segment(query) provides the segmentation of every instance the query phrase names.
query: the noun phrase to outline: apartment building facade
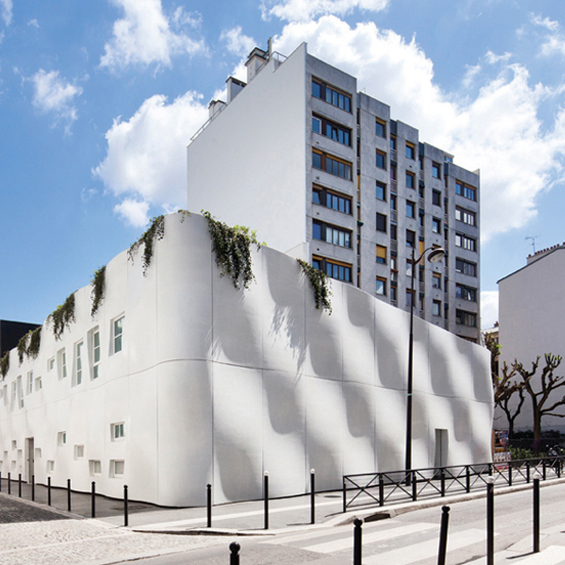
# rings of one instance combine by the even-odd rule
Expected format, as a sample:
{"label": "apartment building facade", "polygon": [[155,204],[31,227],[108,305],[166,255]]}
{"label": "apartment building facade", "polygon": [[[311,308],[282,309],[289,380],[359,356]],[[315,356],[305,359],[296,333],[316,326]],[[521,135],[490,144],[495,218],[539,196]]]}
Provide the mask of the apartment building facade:
{"label": "apartment building facade", "polygon": [[333,278],[347,282],[401,309],[409,309],[412,298],[410,289],[413,251],[417,258],[427,247],[442,246],[447,254],[443,262],[417,267],[414,303],[417,315],[466,339],[478,342],[480,323],[479,174],[455,165],[451,154],[420,141],[418,130],[391,117],[390,107],[358,90],[356,78],[308,54],[304,43],[287,58],[255,48],[248,58],[248,84],[229,78],[227,82],[227,103],[212,101],[210,120],[193,138],[188,148],[188,205],[191,210],[205,209],[228,223],[244,223],[252,227],[272,247],[307,260]]}

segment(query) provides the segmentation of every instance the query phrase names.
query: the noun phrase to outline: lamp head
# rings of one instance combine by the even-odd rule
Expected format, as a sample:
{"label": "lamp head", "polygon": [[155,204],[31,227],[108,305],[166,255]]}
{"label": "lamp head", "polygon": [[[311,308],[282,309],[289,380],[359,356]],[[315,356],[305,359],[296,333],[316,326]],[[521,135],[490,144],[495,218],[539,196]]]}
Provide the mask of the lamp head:
{"label": "lamp head", "polygon": [[428,256],[428,261],[432,263],[435,263],[440,261],[445,257],[446,253],[444,249],[440,247],[433,249]]}

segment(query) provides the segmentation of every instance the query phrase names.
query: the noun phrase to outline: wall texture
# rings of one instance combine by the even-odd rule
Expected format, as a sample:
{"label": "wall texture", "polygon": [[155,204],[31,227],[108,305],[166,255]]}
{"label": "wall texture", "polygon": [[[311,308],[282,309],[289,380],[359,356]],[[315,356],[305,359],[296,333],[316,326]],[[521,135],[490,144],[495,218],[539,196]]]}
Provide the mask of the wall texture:
{"label": "wall texture", "polygon": [[[277,496],[306,492],[311,468],[315,468],[319,489],[340,488],[342,474],[401,469],[404,463],[408,315],[347,284],[332,281],[332,315],[316,309],[309,283],[295,259],[265,247],[253,254],[255,281],[248,290],[236,290],[230,280],[218,274],[205,219],[195,214],[181,222],[180,214],[167,216],[165,238],[157,243],[153,262],[143,277],[140,256],[129,262],[125,251],[107,265],[105,300],[95,318],[90,317],[90,286],[76,292],[76,322],[55,342],[49,322],[43,326],[40,356],[21,365],[13,349],[0,403],[1,472],[28,473],[27,458],[31,453],[37,482],[45,482],[48,474],[60,486],[70,477],[75,488],[87,490],[91,480],[97,480],[97,492],[120,497],[124,483],[129,485],[130,497],[166,505],[204,505],[206,483],[213,483],[214,503],[261,497],[263,472],[270,471],[270,494]],[[447,430],[447,465],[489,461],[492,420],[492,395],[487,351],[417,318],[415,326],[414,468],[434,465],[436,429]],[[98,328],[103,345],[98,378],[93,379],[93,345],[90,338]],[[124,315],[123,350],[114,354],[112,321]],[[82,383],[76,384],[76,344],[84,342]],[[114,440],[112,424],[124,422],[124,438]],[[61,377],[61,350],[65,349],[68,376]],[[115,461],[123,462],[122,473],[115,473]],[[35,382],[31,392],[27,386],[30,371]],[[74,446],[84,446],[81,457]],[[21,375],[21,396],[16,382]],[[56,365],[48,371],[50,358]]]}

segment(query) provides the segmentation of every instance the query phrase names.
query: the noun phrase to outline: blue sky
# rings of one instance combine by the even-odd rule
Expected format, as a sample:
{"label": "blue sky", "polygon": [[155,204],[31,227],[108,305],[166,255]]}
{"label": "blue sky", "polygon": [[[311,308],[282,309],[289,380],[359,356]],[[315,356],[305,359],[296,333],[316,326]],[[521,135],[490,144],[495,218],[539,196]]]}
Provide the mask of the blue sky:
{"label": "blue sky", "polygon": [[265,48],[269,37],[273,37],[275,50],[287,55],[306,40],[309,52],[357,76],[360,89],[390,105],[393,117],[419,128],[421,139],[455,154],[455,162],[471,170],[482,169],[482,261],[483,327],[496,320],[497,280],[524,265],[535,235],[536,250],[564,242],[565,64],[565,14],[558,0],[269,0],[217,1],[121,0],[28,2],[17,0],[0,0],[0,318],[40,322],[73,291],[89,283],[92,273],[137,239],[150,217],[186,206],[185,146],[206,118],[209,99],[221,97],[225,79],[231,74],[243,79],[243,59],[255,45]]}

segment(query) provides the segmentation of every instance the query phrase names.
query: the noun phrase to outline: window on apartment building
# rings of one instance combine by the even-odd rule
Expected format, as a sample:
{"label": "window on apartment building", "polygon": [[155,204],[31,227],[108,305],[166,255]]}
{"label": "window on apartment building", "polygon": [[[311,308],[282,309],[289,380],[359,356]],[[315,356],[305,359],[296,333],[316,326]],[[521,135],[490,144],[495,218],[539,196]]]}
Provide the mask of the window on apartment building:
{"label": "window on apartment building", "polygon": [[34,382],[33,371],[29,371],[27,375],[26,390],[26,392],[29,396],[33,391],[33,384]]}
{"label": "window on apartment building", "polygon": [[342,178],[346,180],[351,180],[352,176],[352,168],[351,163],[313,148],[312,157],[312,164],[314,168],[324,171],[328,173]]}
{"label": "window on apartment building", "polygon": [[397,288],[396,283],[391,282],[390,291],[390,301],[394,303],[397,303],[398,298],[397,295]]}
{"label": "window on apartment building", "polygon": [[83,370],[83,356],[84,342],[80,340],[75,346],[75,384],[79,386],[82,382]]}
{"label": "window on apartment building", "polygon": [[58,378],[63,379],[67,377],[67,372],[66,353],[64,348],[57,352],[57,358]]}
{"label": "window on apartment building", "polygon": [[376,293],[377,295],[386,296],[387,294],[387,282],[386,278],[378,277],[376,279]]}
{"label": "window on apartment building", "polygon": [[112,478],[124,475],[125,463],[123,460],[111,460],[110,463],[110,477]]}
{"label": "window on apartment building", "polygon": [[408,188],[415,189],[416,185],[415,176],[413,173],[406,171],[405,180],[407,189]]}
{"label": "window on apartment building", "polygon": [[386,170],[386,153],[379,150],[377,150],[376,153],[376,167],[380,168],[381,169]]}
{"label": "window on apartment building", "polygon": [[352,282],[351,273],[351,265],[317,256],[313,256],[312,261],[312,265],[313,267],[322,271],[332,278],[346,282]]}
{"label": "window on apartment building", "polygon": [[424,158],[421,154],[419,157],[419,168],[422,172],[424,169]]}
{"label": "window on apartment building", "polygon": [[407,141],[405,145],[405,154],[406,158],[410,159],[415,160],[416,153],[415,149],[415,145]]}
{"label": "window on apartment building", "polygon": [[433,272],[432,275],[432,287],[436,289],[441,289],[441,275],[442,274]]}
{"label": "window on apartment building", "polygon": [[124,438],[125,436],[125,426],[124,422],[118,422],[120,423],[115,423],[111,424],[111,440],[114,441],[118,441]]}
{"label": "window on apartment building", "polygon": [[397,165],[393,163],[391,163],[390,170],[390,177],[393,184],[397,181]]}
{"label": "window on apartment building", "polygon": [[441,207],[441,192],[436,190],[433,190],[432,193],[432,204]]}
{"label": "window on apartment building", "polygon": [[42,389],[42,380],[41,376],[39,376],[35,378],[35,390],[36,392]]}
{"label": "window on apartment building", "polygon": [[469,276],[476,277],[476,263],[469,262],[459,258],[456,258],[456,263],[455,268],[458,273],[464,274]]}
{"label": "window on apartment building", "polygon": [[406,259],[406,276],[407,278],[411,278],[412,276],[412,263],[411,259]]}
{"label": "window on apartment building", "polygon": [[23,409],[24,405],[24,393],[23,389],[22,376],[18,376],[16,381],[17,391],[18,407]]}
{"label": "window on apartment building", "polygon": [[457,180],[456,183],[456,191],[455,189],[456,194],[460,195],[472,201],[476,201],[476,188],[473,187],[462,182]]}
{"label": "window on apartment building", "polygon": [[98,328],[95,328],[89,332],[89,336],[92,359],[92,370],[91,379],[97,379],[100,375],[101,349],[100,333]]}
{"label": "window on apartment building", "polygon": [[397,241],[397,224],[391,222],[390,227],[390,234],[391,240]]}
{"label": "window on apartment building", "polygon": [[312,127],[313,131],[324,136],[347,146],[351,146],[351,130],[343,126],[320,116],[313,115],[312,120]]}
{"label": "window on apartment building", "polygon": [[66,431],[62,431],[57,433],[57,445],[60,446],[64,446],[66,443],[67,439],[66,435]]}
{"label": "window on apartment building", "polygon": [[460,207],[456,207],[455,212],[455,216],[456,220],[464,223],[471,226],[476,226],[476,213]]}
{"label": "window on apartment building", "polygon": [[441,232],[441,220],[437,218],[433,217],[432,220],[432,232],[435,233],[440,234]]}
{"label": "window on apartment building", "polygon": [[383,214],[379,213],[376,213],[376,230],[378,231],[385,232],[386,234],[387,228],[387,216]]}
{"label": "window on apartment building", "polygon": [[347,112],[351,112],[351,96],[329,85],[318,79],[312,78],[312,95],[326,102]]}
{"label": "window on apartment building", "polygon": [[476,327],[477,323],[477,316],[475,313],[469,312],[460,309],[456,309],[456,324],[471,327]]}
{"label": "window on apartment building", "polygon": [[351,197],[342,194],[317,185],[314,185],[312,193],[312,197],[313,203],[347,214],[351,214],[351,204],[352,200]]}
{"label": "window on apartment building", "polygon": [[390,138],[390,147],[391,151],[396,151],[397,147],[396,135],[391,135]]}
{"label": "window on apartment building", "polygon": [[89,460],[89,471],[91,476],[100,475],[101,475],[101,461],[99,460]]}
{"label": "window on apartment building", "polygon": [[397,209],[397,197],[395,194],[391,194],[390,199],[390,206],[391,210],[396,211]]}
{"label": "window on apartment building", "polygon": [[415,218],[415,202],[412,202],[407,200],[406,203],[406,213],[407,217],[414,218]]}
{"label": "window on apartment building", "polygon": [[48,460],[46,463],[46,470],[47,474],[50,474],[54,472],[54,468],[55,464],[54,460]]}
{"label": "window on apartment building", "polygon": [[456,233],[455,238],[455,245],[464,249],[471,251],[476,251],[476,239],[467,236],[463,234]]}
{"label": "window on apartment building", "polygon": [[113,333],[113,353],[117,353],[123,350],[123,342],[124,320],[124,316],[121,316],[113,321],[112,327]]}
{"label": "window on apartment building", "polygon": [[47,371],[49,372],[53,370],[55,366],[55,359],[56,358],[52,357],[47,361]]}
{"label": "window on apartment building", "polygon": [[82,459],[84,456],[84,445],[74,445],[74,458],[75,460]]}
{"label": "window on apartment building", "polygon": [[376,135],[381,137],[386,138],[386,123],[385,121],[378,118],[376,118]]}
{"label": "window on apartment building", "polygon": [[433,300],[432,307],[432,315],[435,316],[441,316],[441,301],[435,300]]}
{"label": "window on apartment building", "polygon": [[470,287],[460,284],[456,284],[456,297],[465,300],[472,302],[476,302],[476,298],[477,290],[474,288]]}
{"label": "window on apartment building", "polygon": [[416,242],[416,234],[414,231],[406,229],[406,245],[409,247],[414,247]]}
{"label": "window on apartment building", "polygon": [[383,201],[386,201],[386,184],[379,181],[376,181],[376,198]]}
{"label": "window on apartment building", "polygon": [[316,220],[313,220],[313,238],[322,241],[343,247],[350,248],[351,246],[351,232]]}
{"label": "window on apartment building", "polygon": [[411,289],[406,289],[405,299],[406,297],[405,306],[407,307],[411,307],[412,301],[412,294]]}
{"label": "window on apartment building", "polygon": [[441,168],[440,170],[441,165],[439,163],[433,162],[432,163],[432,177],[438,179],[442,178],[441,177]]}
{"label": "window on apartment building", "polygon": [[382,264],[386,264],[387,260],[387,250],[386,246],[378,245],[377,243],[376,248],[376,262]]}

